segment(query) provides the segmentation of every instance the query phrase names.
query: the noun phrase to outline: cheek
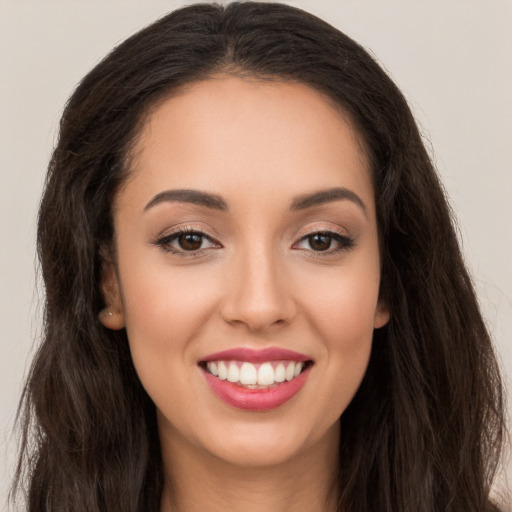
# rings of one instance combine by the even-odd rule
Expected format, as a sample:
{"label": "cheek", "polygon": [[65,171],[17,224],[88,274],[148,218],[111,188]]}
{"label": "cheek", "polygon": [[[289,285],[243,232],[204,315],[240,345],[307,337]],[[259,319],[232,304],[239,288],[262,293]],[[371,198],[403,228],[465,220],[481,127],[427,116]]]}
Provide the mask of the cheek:
{"label": "cheek", "polygon": [[167,345],[171,340],[178,341],[184,337],[193,335],[195,328],[199,328],[203,321],[210,313],[218,291],[214,276],[210,275],[209,279],[205,279],[201,272],[179,271],[166,271],[162,269],[156,272],[136,272],[123,279],[123,300],[128,333],[133,330],[133,334],[144,333],[146,343],[162,343]]}
{"label": "cheek", "polygon": [[377,265],[363,265],[359,266],[351,266],[317,275],[312,283],[306,283],[305,288],[311,291],[307,294],[303,294],[305,300],[304,310],[310,312],[311,320],[329,345],[334,349],[345,347],[348,351],[352,348],[357,349],[361,342],[372,338],[379,291],[379,270]]}
{"label": "cheek", "polygon": [[148,265],[145,270],[133,270],[135,266],[126,261],[122,282],[123,300],[127,333],[132,359],[141,383],[158,408],[168,415],[180,411],[178,415],[185,420],[191,413],[188,394],[197,383],[191,381],[190,376],[195,367],[198,354],[196,342],[212,314],[212,304],[215,304],[219,288],[211,277],[205,280],[204,272],[187,272],[174,269],[170,271],[161,265],[155,271],[147,270],[153,268]]}
{"label": "cheek", "polygon": [[361,380],[366,368],[370,354],[373,336],[373,323],[375,306],[373,294],[358,293],[360,290],[354,290],[350,293],[344,293],[341,289],[338,293],[334,294],[332,302],[326,302],[321,309],[317,309],[318,313],[315,320],[317,329],[324,341],[324,345],[328,355],[328,359],[332,363],[331,370],[339,376],[342,383],[346,383],[350,387],[353,380]]}
{"label": "cheek", "polygon": [[[193,359],[191,351],[195,337],[200,333],[206,321],[211,315],[219,287],[215,280],[215,274],[206,270],[193,272],[188,269],[169,269],[159,257],[159,265],[146,260],[144,265],[137,264],[135,260],[127,259],[119,264],[122,286],[123,303],[127,333],[134,362],[142,381],[143,374],[147,373],[151,377],[150,373],[158,368],[172,369],[175,373],[183,370],[176,361]],[[209,273],[210,279],[205,279],[205,272]]]}
{"label": "cheek", "polygon": [[374,328],[374,319],[378,298],[378,272],[369,272],[366,266],[366,272],[356,272],[354,268],[347,272],[341,271],[323,278],[316,276],[316,288],[310,283],[309,290],[316,290],[308,295],[308,302],[302,306],[309,316],[309,323],[322,341],[322,354],[321,361],[326,361],[326,365],[318,369],[322,374],[322,384],[317,391],[317,399],[325,406],[327,420],[334,421],[343,413],[355,394],[365,374],[371,352]]}

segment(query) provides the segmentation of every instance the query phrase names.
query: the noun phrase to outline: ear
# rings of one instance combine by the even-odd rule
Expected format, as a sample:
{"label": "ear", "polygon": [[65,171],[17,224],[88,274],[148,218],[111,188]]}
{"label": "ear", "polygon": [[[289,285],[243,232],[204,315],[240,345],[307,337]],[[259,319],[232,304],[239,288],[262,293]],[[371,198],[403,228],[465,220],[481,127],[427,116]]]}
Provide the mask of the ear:
{"label": "ear", "polygon": [[383,299],[379,299],[375,313],[374,320],[374,329],[380,328],[388,323],[390,318],[390,313],[389,308]]}
{"label": "ear", "polygon": [[119,330],[125,327],[124,311],[118,278],[114,262],[110,259],[104,259],[102,267],[101,289],[106,306],[99,314],[99,321],[106,327],[113,330]]}

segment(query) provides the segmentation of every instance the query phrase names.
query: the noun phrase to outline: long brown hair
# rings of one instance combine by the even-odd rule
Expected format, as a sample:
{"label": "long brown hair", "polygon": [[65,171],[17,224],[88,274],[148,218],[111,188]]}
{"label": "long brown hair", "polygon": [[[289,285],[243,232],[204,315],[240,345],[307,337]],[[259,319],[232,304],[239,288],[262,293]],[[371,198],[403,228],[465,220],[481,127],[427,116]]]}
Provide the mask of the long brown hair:
{"label": "long brown hair", "polygon": [[112,202],[129,171],[130,151],[151,107],[181,85],[224,72],[249,75],[264,80],[290,80],[310,86],[328,95],[345,111],[362,137],[372,166],[381,243],[382,271],[381,293],[393,315],[387,326],[375,332],[371,360],[361,387],[341,419],[340,477],[340,512],[477,512],[495,510],[489,499],[490,487],[499,457],[504,429],[501,381],[491,342],[480,313],[472,284],[462,260],[447,201],[408,106],[396,86],[361,46],[323,21],[296,8],[280,4],[244,2],[226,5],[196,4],[171,13],[123,42],[86,76],[68,102],[61,121],[59,141],[52,156],[39,215],[38,250],[46,292],[43,340],[32,366],[21,407],[22,445],[14,491],[25,488],[29,511],[146,512],[159,510],[162,487],[162,466],[154,406],[141,385],[132,364],[125,331],[107,331],[97,319],[104,302],[99,287],[103,254],[113,241]]}

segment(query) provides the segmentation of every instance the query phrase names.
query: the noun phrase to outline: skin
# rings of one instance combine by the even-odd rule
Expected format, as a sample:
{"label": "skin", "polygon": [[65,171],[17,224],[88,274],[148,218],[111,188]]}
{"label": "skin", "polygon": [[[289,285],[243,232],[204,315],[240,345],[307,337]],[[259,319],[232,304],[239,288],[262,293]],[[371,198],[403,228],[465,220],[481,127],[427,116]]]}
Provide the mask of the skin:
{"label": "skin", "polygon": [[[162,511],[318,511],[335,510],[339,418],[358,389],[369,360],[373,330],[386,324],[390,313],[379,300],[380,267],[374,193],[367,161],[358,137],[344,115],[323,95],[304,85],[220,76],[185,87],[158,105],[148,118],[136,146],[129,180],[116,197],[114,208],[116,262],[107,264],[102,287],[109,310],[100,319],[110,329],[126,328],[133,359],[139,378],[156,406],[166,478]],[[306,383],[297,395],[277,409],[261,412],[240,410],[221,401],[207,386],[198,362],[210,353],[237,347],[281,347],[308,355],[315,362]],[[160,193],[180,188],[219,195],[226,204],[225,210],[174,200],[153,201]],[[292,211],[290,207],[296,198],[332,188],[346,188],[359,198],[338,198]],[[199,250],[187,252],[168,236],[181,227],[204,233]],[[353,242],[340,243],[332,238],[327,250],[316,250],[311,234],[319,231],[337,233]],[[167,236],[167,246],[157,243]]]}

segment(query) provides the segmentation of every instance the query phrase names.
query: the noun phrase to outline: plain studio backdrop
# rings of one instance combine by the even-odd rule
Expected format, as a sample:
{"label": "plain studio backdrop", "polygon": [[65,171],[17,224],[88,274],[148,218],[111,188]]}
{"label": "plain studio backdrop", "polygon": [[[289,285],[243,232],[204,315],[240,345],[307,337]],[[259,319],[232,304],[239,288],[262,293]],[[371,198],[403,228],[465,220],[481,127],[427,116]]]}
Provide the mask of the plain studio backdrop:
{"label": "plain studio backdrop", "polygon": [[[484,314],[495,341],[508,390],[512,389],[512,152],[512,2],[507,0],[475,1],[402,0],[398,1],[340,0],[298,0],[287,2],[317,14],[365,46],[383,65],[407,97],[440,172],[457,218],[464,252],[476,286]],[[183,2],[154,0],[146,1],[0,0],[0,237],[1,241],[0,266],[0,509],[3,509],[13,468],[16,439],[12,433],[14,416],[25,376],[34,352],[40,326],[42,290],[36,279],[35,232],[36,215],[46,168],[56,137],[56,131],[63,106],[80,79],[114,46],[156,18],[180,6]],[[512,483],[512,470],[510,460],[505,467]]]}

